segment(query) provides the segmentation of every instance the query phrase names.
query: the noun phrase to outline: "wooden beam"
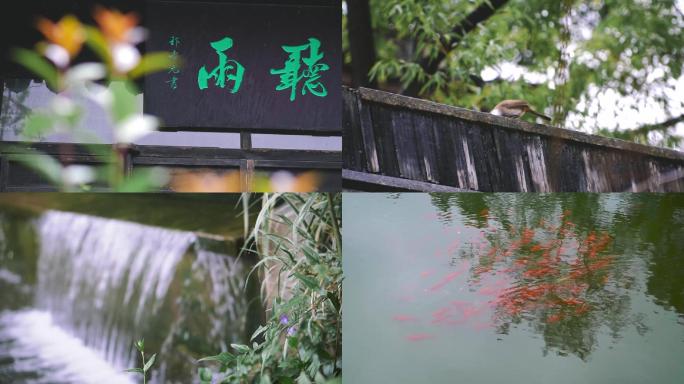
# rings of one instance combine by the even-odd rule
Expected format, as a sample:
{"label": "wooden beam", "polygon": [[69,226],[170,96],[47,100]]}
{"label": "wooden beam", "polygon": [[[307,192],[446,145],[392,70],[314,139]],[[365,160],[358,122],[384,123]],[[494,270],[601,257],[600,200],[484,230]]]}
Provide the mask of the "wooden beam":
{"label": "wooden beam", "polygon": [[375,174],[355,171],[344,169],[342,171],[343,184],[345,188],[350,187],[350,189],[368,191],[386,190],[403,191],[430,192],[477,192],[475,191],[462,189],[454,187],[412,180]]}

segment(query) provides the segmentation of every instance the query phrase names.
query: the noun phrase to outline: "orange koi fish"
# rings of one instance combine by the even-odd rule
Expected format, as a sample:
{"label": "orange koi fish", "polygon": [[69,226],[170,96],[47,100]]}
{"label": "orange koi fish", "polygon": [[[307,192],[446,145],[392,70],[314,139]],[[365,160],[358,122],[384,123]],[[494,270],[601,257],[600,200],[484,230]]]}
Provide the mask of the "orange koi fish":
{"label": "orange koi fish", "polygon": [[417,334],[413,334],[406,336],[407,340],[415,342],[416,341],[420,341],[430,339],[434,337],[433,335],[425,333],[415,333]]}

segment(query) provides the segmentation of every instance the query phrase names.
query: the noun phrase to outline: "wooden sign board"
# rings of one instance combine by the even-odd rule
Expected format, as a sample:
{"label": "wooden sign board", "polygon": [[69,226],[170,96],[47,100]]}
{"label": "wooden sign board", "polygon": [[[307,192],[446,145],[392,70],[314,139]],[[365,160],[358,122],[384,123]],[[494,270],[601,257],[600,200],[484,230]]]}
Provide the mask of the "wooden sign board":
{"label": "wooden sign board", "polygon": [[181,57],[182,65],[146,78],[144,86],[144,112],[161,117],[164,127],[174,129],[237,130],[241,129],[253,132],[330,134],[341,134],[341,8],[338,1],[305,2],[301,4],[291,1],[227,2],[149,1],[145,17],[149,35],[146,47],[147,52],[162,51]]}

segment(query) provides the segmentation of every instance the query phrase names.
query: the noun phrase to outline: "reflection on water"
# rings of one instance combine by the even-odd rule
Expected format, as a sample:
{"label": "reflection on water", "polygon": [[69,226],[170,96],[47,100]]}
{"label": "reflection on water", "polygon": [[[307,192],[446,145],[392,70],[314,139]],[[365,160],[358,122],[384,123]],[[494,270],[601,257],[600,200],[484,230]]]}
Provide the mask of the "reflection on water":
{"label": "reflection on water", "polygon": [[158,353],[158,363],[153,371],[151,382],[192,382],[197,358],[227,349],[230,342],[244,342],[248,333],[248,295],[241,285],[250,266],[234,257],[238,245],[199,237],[193,232],[180,231],[79,214],[49,211],[35,217],[0,212],[0,382],[63,383],[100,383],[135,382],[135,378],[121,371],[140,364],[131,342],[144,336],[148,353]]}
{"label": "reflection on water", "polygon": [[397,194],[383,195],[344,195],[345,247],[345,380],[350,382],[449,383],[460,380],[469,383],[510,382],[681,382],[684,376],[681,358],[684,354],[684,195],[512,194]]}

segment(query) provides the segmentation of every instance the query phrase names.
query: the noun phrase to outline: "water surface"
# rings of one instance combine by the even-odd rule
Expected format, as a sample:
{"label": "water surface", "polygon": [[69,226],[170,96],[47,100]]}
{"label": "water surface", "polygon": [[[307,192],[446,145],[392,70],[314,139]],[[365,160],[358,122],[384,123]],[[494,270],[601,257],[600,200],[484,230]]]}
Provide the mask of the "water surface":
{"label": "water surface", "polygon": [[500,382],[531,383],[684,383],[684,195],[612,194],[345,194],[343,203],[344,223],[344,383],[493,383]]}

